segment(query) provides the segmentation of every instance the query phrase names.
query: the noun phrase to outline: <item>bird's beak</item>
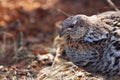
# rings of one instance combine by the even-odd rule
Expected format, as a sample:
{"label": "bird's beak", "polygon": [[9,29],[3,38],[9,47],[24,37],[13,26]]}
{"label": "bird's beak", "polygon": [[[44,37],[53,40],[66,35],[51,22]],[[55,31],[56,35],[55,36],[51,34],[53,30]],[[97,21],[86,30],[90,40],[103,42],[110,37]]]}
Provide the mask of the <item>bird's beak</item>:
{"label": "bird's beak", "polygon": [[59,32],[59,36],[62,37],[64,34],[64,30],[62,28]]}

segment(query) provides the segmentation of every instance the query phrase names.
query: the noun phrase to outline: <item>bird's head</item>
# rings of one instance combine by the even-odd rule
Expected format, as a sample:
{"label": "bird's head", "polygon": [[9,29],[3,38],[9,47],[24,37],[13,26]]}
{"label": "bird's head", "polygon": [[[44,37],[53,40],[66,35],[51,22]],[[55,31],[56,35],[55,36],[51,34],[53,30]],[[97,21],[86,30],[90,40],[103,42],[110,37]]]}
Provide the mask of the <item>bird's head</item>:
{"label": "bird's head", "polygon": [[59,34],[62,38],[62,36],[66,38],[71,37],[69,38],[75,39],[79,39],[85,36],[87,32],[89,24],[89,21],[87,16],[83,15],[74,15],[76,16],[71,16],[66,19],[63,21],[61,31],[60,29]]}

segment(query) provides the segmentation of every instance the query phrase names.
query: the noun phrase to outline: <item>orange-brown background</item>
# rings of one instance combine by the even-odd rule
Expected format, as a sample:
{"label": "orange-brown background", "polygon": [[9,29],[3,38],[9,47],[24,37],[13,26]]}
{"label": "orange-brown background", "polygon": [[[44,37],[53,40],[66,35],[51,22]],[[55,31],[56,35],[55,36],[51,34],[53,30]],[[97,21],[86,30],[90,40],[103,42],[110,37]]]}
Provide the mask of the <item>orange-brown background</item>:
{"label": "orange-brown background", "polygon": [[[20,29],[20,31],[22,31],[26,40],[26,41],[31,42],[38,42],[47,44],[52,42],[53,39],[56,34],[56,28],[55,24],[60,21],[63,21],[67,16],[62,13],[59,9],[66,13],[70,15],[80,14],[84,14],[89,15],[96,14],[101,12],[110,10],[114,10],[107,2],[107,0],[0,0],[0,27],[1,31],[6,31],[12,33],[15,37]],[[120,1],[118,0],[113,0],[113,1],[118,8],[120,4]],[[17,24],[16,20],[19,21],[20,25]]]}

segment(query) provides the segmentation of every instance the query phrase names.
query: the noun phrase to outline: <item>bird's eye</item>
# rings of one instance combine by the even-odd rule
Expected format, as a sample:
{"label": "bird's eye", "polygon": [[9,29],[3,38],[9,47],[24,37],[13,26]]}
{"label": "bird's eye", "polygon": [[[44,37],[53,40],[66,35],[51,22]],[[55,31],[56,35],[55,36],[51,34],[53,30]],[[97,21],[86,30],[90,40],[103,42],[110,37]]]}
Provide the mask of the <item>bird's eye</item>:
{"label": "bird's eye", "polygon": [[75,25],[72,25],[68,27],[72,28],[75,27],[73,26]]}

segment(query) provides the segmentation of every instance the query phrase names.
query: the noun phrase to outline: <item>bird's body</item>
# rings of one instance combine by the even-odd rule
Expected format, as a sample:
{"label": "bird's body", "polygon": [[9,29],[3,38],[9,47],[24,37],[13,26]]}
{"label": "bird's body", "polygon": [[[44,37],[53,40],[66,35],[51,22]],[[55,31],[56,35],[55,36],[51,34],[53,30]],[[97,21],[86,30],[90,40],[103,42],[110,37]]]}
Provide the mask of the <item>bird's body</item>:
{"label": "bird's body", "polygon": [[89,17],[84,15],[78,15],[72,16],[68,18],[63,22],[61,32],[60,30],[60,35],[65,37],[64,38],[66,39],[66,43],[64,48],[66,52],[67,55],[72,62],[79,67],[80,67],[91,73],[101,75],[107,77],[106,79],[110,80],[120,80],[120,12],[110,11],[111,12],[107,12],[92,16]]}

